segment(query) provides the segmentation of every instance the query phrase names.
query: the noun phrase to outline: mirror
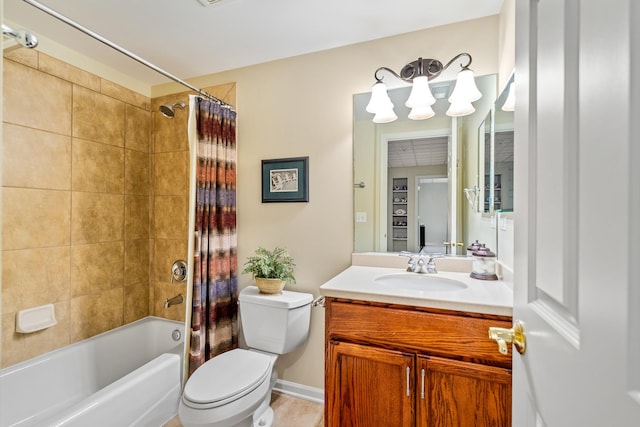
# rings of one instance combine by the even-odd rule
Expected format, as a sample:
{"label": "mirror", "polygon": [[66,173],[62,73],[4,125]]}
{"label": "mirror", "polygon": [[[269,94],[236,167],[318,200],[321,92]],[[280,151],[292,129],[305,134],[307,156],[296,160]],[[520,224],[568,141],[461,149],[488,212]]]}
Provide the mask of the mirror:
{"label": "mirror", "polygon": [[510,93],[513,89],[514,76],[512,75],[507,83],[505,88],[496,101],[495,110],[493,148],[493,167],[494,183],[493,181],[494,195],[494,211],[509,212],[513,210],[514,142],[514,113],[511,107],[507,106],[507,111],[504,106]]}
{"label": "mirror", "polygon": [[[436,115],[430,119],[415,121],[407,118],[409,110],[404,104],[410,92],[410,87],[402,87],[388,90],[399,120],[384,124],[376,124],[371,121],[372,115],[365,110],[371,93],[354,94],[354,221],[354,252],[396,252],[401,250],[418,251],[423,245],[427,252],[464,254],[466,237],[465,225],[468,207],[463,190],[466,175],[477,175],[475,159],[478,142],[476,129],[494,103],[496,95],[496,75],[476,77],[476,83],[484,97],[474,103],[477,112],[468,116],[453,119],[444,114],[450,105],[447,100],[453,87],[453,81],[431,83],[432,91],[437,100],[433,107]],[[467,170],[463,159],[470,150],[466,145],[473,145],[473,170]],[[442,243],[456,241],[463,244],[456,247]]]}
{"label": "mirror", "polygon": [[480,201],[478,204],[478,211],[482,213],[492,213],[491,202],[493,195],[491,190],[492,186],[491,180],[492,170],[493,130],[493,119],[492,111],[489,111],[478,130],[478,187],[480,190]]}

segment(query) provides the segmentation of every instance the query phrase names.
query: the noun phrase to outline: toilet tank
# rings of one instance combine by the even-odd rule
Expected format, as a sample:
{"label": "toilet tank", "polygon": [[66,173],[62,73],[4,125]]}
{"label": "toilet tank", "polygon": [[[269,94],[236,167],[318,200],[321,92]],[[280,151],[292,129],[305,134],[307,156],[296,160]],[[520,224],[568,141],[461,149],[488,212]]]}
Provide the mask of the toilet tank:
{"label": "toilet tank", "polygon": [[309,332],[312,296],[311,294],[283,290],[281,294],[261,294],[256,286],[250,286],[243,289],[239,294],[240,312],[241,322],[246,343],[251,348],[277,354],[284,354],[292,351],[302,344],[307,340]]}

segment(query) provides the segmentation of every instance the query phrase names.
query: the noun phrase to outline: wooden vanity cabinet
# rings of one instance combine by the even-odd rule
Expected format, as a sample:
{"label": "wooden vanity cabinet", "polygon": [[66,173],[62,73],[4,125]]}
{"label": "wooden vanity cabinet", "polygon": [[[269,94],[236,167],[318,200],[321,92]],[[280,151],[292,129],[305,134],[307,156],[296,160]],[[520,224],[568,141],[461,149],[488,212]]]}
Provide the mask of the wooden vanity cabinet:
{"label": "wooden vanity cabinet", "polygon": [[326,298],[325,423],[326,427],[409,427],[454,426],[458,427],[511,426],[511,355],[500,355],[496,343],[488,339],[488,326],[510,327],[511,319],[506,316],[485,315],[347,300]]}

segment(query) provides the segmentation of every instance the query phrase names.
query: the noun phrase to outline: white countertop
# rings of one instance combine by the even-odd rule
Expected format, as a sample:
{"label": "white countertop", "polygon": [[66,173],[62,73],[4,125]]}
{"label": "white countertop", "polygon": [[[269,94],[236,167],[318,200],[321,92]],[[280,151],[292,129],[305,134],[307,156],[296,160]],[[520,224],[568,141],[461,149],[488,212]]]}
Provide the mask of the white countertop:
{"label": "white countertop", "polygon": [[403,268],[394,268],[353,265],[331,279],[320,287],[321,294],[328,297],[344,298],[376,302],[442,309],[508,316],[512,316],[513,297],[512,288],[506,283],[500,280],[494,281],[477,280],[470,277],[468,273],[440,271],[434,275],[460,281],[466,284],[467,288],[459,290],[431,291],[395,288],[380,284],[375,281],[377,277],[390,274],[407,273]]}

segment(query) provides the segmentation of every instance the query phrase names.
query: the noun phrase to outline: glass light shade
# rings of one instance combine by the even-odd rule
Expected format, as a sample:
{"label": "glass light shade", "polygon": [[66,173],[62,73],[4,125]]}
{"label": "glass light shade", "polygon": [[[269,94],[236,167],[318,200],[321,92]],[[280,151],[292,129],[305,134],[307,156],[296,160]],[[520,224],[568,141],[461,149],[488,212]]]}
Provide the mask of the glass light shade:
{"label": "glass light shade", "polygon": [[455,103],[452,103],[449,109],[447,110],[446,115],[452,117],[459,117],[468,115],[474,113],[475,109],[471,103],[472,102],[459,102]]}
{"label": "glass light shade", "polygon": [[430,105],[425,107],[416,107],[412,108],[408,116],[409,119],[416,120],[422,120],[434,117],[435,113]]}
{"label": "glass light shade", "polygon": [[513,82],[509,85],[507,98],[505,101],[502,107],[503,112],[504,111],[514,111],[515,109],[515,91],[514,82]]}
{"label": "glass light shade", "polygon": [[471,69],[465,68],[458,73],[455,87],[448,101],[452,103],[465,102],[472,102],[481,98],[482,94],[478,89],[475,83],[473,72]]}
{"label": "glass light shade", "polygon": [[393,109],[393,105],[389,97],[387,92],[387,88],[385,84],[381,82],[378,82],[373,85],[371,95],[370,101],[366,107],[367,112],[376,114],[380,111],[383,111],[389,109]]}
{"label": "glass light shade", "polygon": [[433,105],[436,101],[430,89],[428,78],[427,76],[418,76],[413,79],[411,92],[405,104],[408,108],[414,108],[425,107]]}
{"label": "glass light shade", "polygon": [[398,118],[393,109],[393,105],[391,108],[384,109],[377,112],[376,113],[372,121],[375,123],[387,123],[395,121]]}

